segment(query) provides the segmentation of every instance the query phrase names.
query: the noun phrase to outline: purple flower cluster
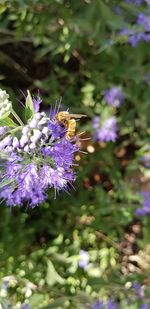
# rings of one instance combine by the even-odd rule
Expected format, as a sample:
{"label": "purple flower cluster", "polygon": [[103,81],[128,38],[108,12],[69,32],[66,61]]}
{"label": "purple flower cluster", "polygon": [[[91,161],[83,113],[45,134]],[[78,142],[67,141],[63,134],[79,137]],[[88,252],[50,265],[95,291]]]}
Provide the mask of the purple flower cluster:
{"label": "purple flower cluster", "polygon": [[0,146],[2,166],[0,174],[0,188],[2,188],[0,192],[0,198],[6,200],[7,206],[21,206],[25,203],[33,208],[38,204],[44,202],[46,199],[46,190],[49,188],[53,188],[55,192],[62,190],[67,191],[71,186],[75,179],[75,174],[72,169],[74,158],[74,153],[79,150],[76,142],[76,138],[69,139],[66,137],[67,127],[62,122],[58,121],[56,115],[59,111],[59,107],[54,110],[49,117],[44,113],[39,111],[41,99],[39,97],[33,100],[35,114],[28,120],[27,124],[17,130],[7,131],[8,129],[0,127]]}
{"label": "purple flower cluster", "polygon": [[141,196],[143,197],[143,203],[142,207],[138,208],[137,207],[136,214],[136,215],[141,216],[145,215],[149,215],[150,213],[150,192],[146,191],[142,191],[144,192],[141,192]]}
{"label": "purple flower cluster", "polygon": [[101,122],[100,118],[97,116],[96,115],[93,119],[94,136],[94,140],[104,142],[108,142],[110,141],[115,142],[117,138],[117,131],[118,127],[117,126],[117,122],[116,117],[113,116],[108,118],[104,121]]}
{"label": "purple flower cluster", "polygon": [[104,98],[107,104],[108,104],[114,107],[119,107],[123,102],[125,98],[125,96],[123,92],[122,93],[121,89],[115,86],[111,87],[113,88],[107,89],[104,91]]}
{"label": "purple flower cluster", "polygon": [[142,304],[140,309],[149,309],[149,305],[145,303],[146,304]]}
{"label": "purple flower cluster", "polygon": [[[122,307],[120,308],[119,304],[110,299],[111,300],[105,301],[100,300],[98,301],[89,308],[93,309],[121,309]],[[145,303],[146,304],[142,304],[140,307],[140,309],[148,309],[149,307],[149,305]]]}
{"label": "purple flower cluster", "polygon": [[[130,46],[134,47],[141,41],[150,42],[150,17],[149,10],[147,10],[147,14],[145,13],[140,13],[136,18],[134,22],[134,26],[133,24],[131,28],[129,25],[129,28],[122,29],[120,32],[121,35],[129,37],[128,38],[128,42],[132,45]],[[138,0],[134,0],[136,1],[130,0],[125,0],[126,3],[137,5],[142,5],[145,1],[149,7],[150,3],[150,0],[144,0],[146,1]]]}
{"label": "purple flower cluster", "polygon": [[92,308],[90,309],[119,309],[118,304],[115,302],[111,300],[106,301],[102,301],[100,300],[98,301],[90,307]]}

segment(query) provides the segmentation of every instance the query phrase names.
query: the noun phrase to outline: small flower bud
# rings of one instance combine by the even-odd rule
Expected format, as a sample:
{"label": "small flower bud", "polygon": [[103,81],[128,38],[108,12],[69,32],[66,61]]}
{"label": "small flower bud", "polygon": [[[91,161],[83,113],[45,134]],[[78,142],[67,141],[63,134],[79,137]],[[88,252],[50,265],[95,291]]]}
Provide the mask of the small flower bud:
{"label": "small flower bud", "polygon": [[12,152],[13,151],[13,147],[11,146],[7,146],[5,149],[6,152]]}
{"label": "small flower bud", "polygon": [[29,146],[27,144],[24,148],[24,151],[27,152],[29,151]]}
{"label": "small flower bud", "polygon": [[48,133],[49,129],[48,127],[44,127],[42,131],[42,133],[46,135]]}
{"label": "small flower bud", "polygon": [[9,135],[3,139],[2,142],[4,146],[10,146],[12,142],[12,137]]}
{"label": "small flower bud", "polygon": [[34,119],[38,120],[41,119],[42,116],[41,113],[35,113],[34,118]]}
{"label": "small flower bud", "polygon": [[28,134],[29,130],[30,130],[28,126],[24,126],[22,130],[22,134],[24,135]]}
{"label": "small flower bud", "polygon": [[4,90],[0,89],[0,117],[8,111],[11,110],[12,106],[12,104],[9,100],[9,95]]}
{"label": "small flower bud", "polygon": [[31,150],[36,148],[36,144],[35,143],[31,143],[29,147]]}
{"label": "small flower bud", "polygon": [[29,123],[29,127],[32,128],[36,128],[37,127],[37,123],[38,123],[36,119],[33,118]]}
{"label": "small flower bud", "polygon": [[6,131],[6,127],[4,127],[0,126],[0,135],[3,135],[5,132]]}
{"label": "small flower bud", "polygon": [[20,140],[20,146],[23,148],[28,141],[28,136],[26,135],[22,135],[21,139]]}
{"label": "small flower bud", "polygon": [[42,134],[40,130],[33,130],[33,134],[34,132],[33,136],[31,136],[30,140],[35,143],[36,143],[41,136]]}
{"label": "small flower bud", "polygon": [[17,137],[14,137],[13,140],[13,144],[12,142],[13,148],[15,148],[19,147],[19,142]]}

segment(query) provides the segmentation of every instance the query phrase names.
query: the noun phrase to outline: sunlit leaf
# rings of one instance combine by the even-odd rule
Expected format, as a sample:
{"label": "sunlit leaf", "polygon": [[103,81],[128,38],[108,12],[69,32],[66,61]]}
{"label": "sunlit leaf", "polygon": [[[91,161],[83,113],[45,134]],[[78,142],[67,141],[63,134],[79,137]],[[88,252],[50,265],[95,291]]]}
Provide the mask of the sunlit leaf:
{"label": "sunlit leaf", "polygon": [[34,107],[32,97],[29,90],[27,90],[27,94],[28,92],[25,105],[25,116],[26,120],[30,119],[34,114]]}
{"label": "sunlit leaf", "polygon": [[56,282],[62,284],[63,284],[65,280],[57,273],[51,261],[49,259],[47,262],[47,270],[46,281],[49,286],[53,286]]}

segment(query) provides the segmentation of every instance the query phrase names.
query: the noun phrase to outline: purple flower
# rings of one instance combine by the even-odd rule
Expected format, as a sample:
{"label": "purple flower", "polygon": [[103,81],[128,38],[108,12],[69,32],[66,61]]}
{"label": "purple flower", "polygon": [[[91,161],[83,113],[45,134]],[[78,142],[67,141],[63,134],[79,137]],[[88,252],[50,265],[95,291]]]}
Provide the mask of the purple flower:
{"label": "purple flower", "polygon": [[140,308],[141,309],[149,309],[149,305],[145,303],[146,304],[142,304]]}
{"label": "purple flower", "polygon": [[6,131],[6,127],[4,127],[0,126],[0,135],[3,135],[5,132]]}
{"label": "purple flower", "polygon": [[143,198],[143,203],[142,207],[138,208],[136,211],[136,215],[141,216],[145,215],[149,215],[150,213],[150,192],[144,191],[140,193],[142,194],[141,195]]}
{"label": "purple flower", "polygon": [[[36,105],[36,112],[33,116],[23,128],[24,129],[18,131],[16,136],[12,138],[11,134],[2,136],[1,135],[0,146],[5,159],[0,181],[1,183],[0,198],[6,200],[7,205],[12,207],[16,205],[23,206],[25,202],[28,206],[33,207],[45,201],[47,196],[46,192],[48,188],[53,188],[56,196],[56,191],[68,191],[72,185],[76,178],[75,174],[73,170],[74,155],[78,150],[75,137],[71,140],[67,138],[66,134],[68,129],[66,125],[57,120],[53,112],[49,118],[44,112],[40,113]],[[59,112],[58,108],[54,110]]]}
{"label": "purple flower", "polygon": [[137,24],[142,25],[144,30],[146,31],[150,31],[150,16],[147,16],[142,13],[140,14],[139,15],[137,20]]}
{"label": "purple flower", "polygon": [[30,309],[30,305],[28,304],[22,304],[21,307],[21,309]]}
{"label": "purple flower", "polygon": [[136,295],[136,298],[140,299],[144,298],[144,291],[143,287],[138,283],[136,282],[132,284],[132,288],[133,288]]}
{"label": "purple flower", "polygon": [[79,259],[78,264],[80,268],[86,269],[88,265],[90,257],[89,258],[89,253],[88,252],[84,250],[80,250],[79,257]]}
{"label": "purple flower", "polygon": [[122,11],[121,7],[118,5],[116,5],[116,7],[115,5],[113,9],[116,15],[121,15]]}
{"label": "purple flower", "polygon": [[104,98],[107,104],[108,104],[114,107],[119,107],[123,102],[125,98],[124,94],[118,87],[114,86],[112,88],[108,89],[107,88],[104,92]]}
{"label": "purple flower", "polygon": [[146,154],[148,155],[144,155],[144,156],[140,158],[140,161],[146,166],[144,167],[150,168],[150,155]]}
{"label": "purple flower", "polygon": [[42,101],[39,95],[38,94],[37,98],[33,98],[33,102],[34,108],[35,113],[38,113],[40,109],[40,105]]}
{"label": "purple flower", "polygon": [[91,309],[119,309],[118,304],[115,302],[111,300],[105,301],[98,300],[96,303],[91,306]]}
{"label": "purple flower", "polygon": [[91,309],[104,309],[104,302],[100,300],[99,299],[96,303],[91,306]]}
{"label": "purple flower", "polygon": [[[134,47],[141,41],[150,42],[150,16],[143,14],[145,13],[140,13],[137,17],[137,19],[131,29],[123,29],[120,31],[120,35],[124,35],[128,37],[128,42],[132,45],[130,46]],[[149,1],[149,3],[147,2],[149,5],[150,3]]]}
{"label": "purple flower", "polygon": [[144,33],[143,32],[132,29],[123,29],[120,31],[120,35],[127,36],[128,38],[128,42],[132,45],[130,46],[135,47],[142,39],[143,41],[143,37]]}
{"label": "purple flower", "polygon": [[143,2],[143,0],[126,0],[124,1],[128,4],[129,3],[130,4],[137,5],[141,5]]}
{"label": "purple flower", "polygon": [[101,123],[99,125],[99,116],[98,118],[97,116],[93,118],[93,128],[95,129],[94,132],[94,139],[97,141],[105,142],[109,142],[110,141],[115,142],[117,138],[117,129],[118,129],[117,125],[117,121],[115,117],[111,117],[107,119]]}

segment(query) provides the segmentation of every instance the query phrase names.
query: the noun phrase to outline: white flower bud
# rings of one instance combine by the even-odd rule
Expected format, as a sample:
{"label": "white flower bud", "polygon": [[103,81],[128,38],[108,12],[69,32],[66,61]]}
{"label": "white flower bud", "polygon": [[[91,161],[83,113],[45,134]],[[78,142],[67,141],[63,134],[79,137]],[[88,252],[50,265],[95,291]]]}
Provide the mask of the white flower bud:
{"label": "white flower bud", "polygon": [[24,148],[24,151],[27,152],[29,151],[29,146],[27,144]]}
{"label": "white flower bud", "polygon": [[10,110],[11,110],[12,106],[12,104],[9,100],[9,96],[6,92],[5,90],[0,89],[0,117],[4,115],[2,114],[4,114]]}
{"label": "white flower bud", "polygon": [[45,127],[42,129],[42,133],[46,135],[48,133],[49,129],[48,127]]}
{"label": "white flower bud", "polygon": [[29,147],[31,150],[36,148],[36,144],[35,143],[31,143]]}
{"label": "white flower bud", "polygon": [[4,127],[0,126],[0,135],[3,135],[5,132],[6,131],[6,127]]}
{"label": "white flower bud", "polygon": [[38,123],[38,122],[34,117],[29,123],[29,127],[32,128],[36,128]]}
{"label": "white flower bud", "polygon": [[29,130],[30,130],[28,126],[24,126],[22,130],[22,134],[24,135],[28,134]]}
{"label": "white flower bud", "polygon": [[42,116],[41,113],[35,113],[34,118],[34,119],[38,120],[41,119]]}
{"label": "white flower bud", "polygon": [[28,136],[26,135],[22,135],[21,139],[20,140],[20,146],[22,147],[26,146],[25,145],[28,141]]}
{"label": "white flower bud", "polygon": [[35,130],[34,128],[33,132],[33,136],[31,136],[30,140],[34,143],[36,143],[41,136],[42,134],[40,130]]}
{"label": "white flower bud", "polygon": [[19,142],[17,137],[14,137],[13,139],[12,146],[13,144],[13,148],[15,148],[19,147]]}
{"label": "white flower bud", "polygon": [[6,152],[12,152],[13,151],[13,147],[11,146],[7,146],[5,149]]}
{"label": "white flower bud", "polygon": [[9,135],[3,139],[2,142],[4,146],[10,146],[12,142],[12,137]]}
{"label": "white flower bud", "polygon": [[5,112],[5,108],[1,107],[3,108],[0,108],[0,117],[4,115],[6,111]]}

